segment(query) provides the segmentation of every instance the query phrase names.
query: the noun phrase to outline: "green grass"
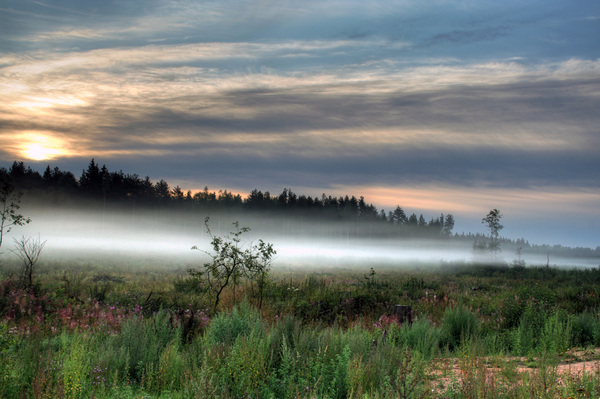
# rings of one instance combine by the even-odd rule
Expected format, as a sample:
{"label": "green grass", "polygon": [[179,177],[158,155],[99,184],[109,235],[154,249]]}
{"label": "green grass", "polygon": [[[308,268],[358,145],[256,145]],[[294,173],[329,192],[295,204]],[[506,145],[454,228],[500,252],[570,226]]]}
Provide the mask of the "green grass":
{"label": "green grass", "polygon": [[[208,314],[211,299],[185,288],[185,275],[178,269],[115,267],[105,271],[102,265],[81,267],[53,264],[41,269],[35,291],[23,291],[7,276],[0,283],[1,316],[0,331],[0,397],[197,398],[390,398],[449,397],[453,398],[576,397],[599,397],[600,377],[591,371],[579,377],[565,378],[556,375],[556,367],[569,348],[590,348],[600,344],[600,304],[599,271],[474,266],[453,268],[447,266],[427,271],[382,269],[365,279],[369,269],[346,269],[304,274],[297,271],[275,271],[266,286],[261,309],[250,287],[238,286],[235,294],[225,290],[218,313]],[[413,307],[414,323],[400,324],[390,315],[396,303]],[[511,356],[526,356],[534,371],[529,373],[519,372]],[[456,364],[464,378],[458,379],[449,365]],[[495,373],[483,366],[493,362]]]}

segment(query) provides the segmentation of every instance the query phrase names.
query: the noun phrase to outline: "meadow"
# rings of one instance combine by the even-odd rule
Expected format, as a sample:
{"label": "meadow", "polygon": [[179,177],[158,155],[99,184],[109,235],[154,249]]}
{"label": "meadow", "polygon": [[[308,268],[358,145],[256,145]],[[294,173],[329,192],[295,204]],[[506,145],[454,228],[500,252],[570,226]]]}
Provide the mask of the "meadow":
{"label": "meadow", "polygon": [[[185,263],[167,266],[131,260],[121,264],[72,260],[68,262],[41,260],[33,287],[25,289],[20,285],[14,264],[3,264],[0,291],[0,397],[9,398],[479,398],[584,398],[600,396],[599,355],[595,348],[600,347],[600,268],[585,269],[441,262],[435,265],[339,267],[316,265],[314,269],[281,266],[273,268],[260,294],[251,282],[243,281],[226,289],[216,310],[209,294],[201,294]],[[400,322],[392,313],[396,304],[412,307],[413,323]],[[589,367],[581,373],[561,373],[566,363],[587,360]]]}

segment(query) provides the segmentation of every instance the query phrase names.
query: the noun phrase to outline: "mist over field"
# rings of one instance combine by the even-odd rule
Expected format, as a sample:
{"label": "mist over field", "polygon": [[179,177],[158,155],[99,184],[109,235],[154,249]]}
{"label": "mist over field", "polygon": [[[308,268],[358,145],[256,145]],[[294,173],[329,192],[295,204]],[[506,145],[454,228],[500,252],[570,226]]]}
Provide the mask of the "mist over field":
{"label": "mist over field", "polygon": [[[41,259],[58,261],[73,260],[84,262],[100,261],[106,264],[122,265],[133,261],[169,267],[199,264],[208,260],[211,238],[204,224],[205,215],[198,213],[162,212],[158,210],[124,210],[104,209],[100,204],[87,209],[24,207],[25,213],[33,220],[30,224],[16,228],[9,235],[4,249],[10,248],[14,239],[26,234],[47,242]],[[209,226],[213,235],[224,237],[234,230],[233,222],[239,221],[240,227],[250,227],[250,231],[242,235],[242,241],[247,245],[261,239],[273,244],[277,253],[272,267],[297,268],[303,269],[391,267],[416,267],[425,268],[450,263],[490,262],[490,258],[474,256],[472,240],[444,239],[431,239],[403,237],[397,239],[378,237],[378,230],[369,225],[360,227],[369,230],[366,237],[357,237],[347,233],[358,228],[346,222],[332,223],[314,223],[276,217],[217,214],[210,215]],[[600,261],[596,258],[566,258],[552,255],[549,260],[551,266],[597,267]],[[543,254],[522,253],[522,259],[528,265],[547,265],[549,259]],[[500,257],[492,261],[509,264],[517,258],[514,246],[504,245]],[[190,250],[196,245],[201,251]]]}

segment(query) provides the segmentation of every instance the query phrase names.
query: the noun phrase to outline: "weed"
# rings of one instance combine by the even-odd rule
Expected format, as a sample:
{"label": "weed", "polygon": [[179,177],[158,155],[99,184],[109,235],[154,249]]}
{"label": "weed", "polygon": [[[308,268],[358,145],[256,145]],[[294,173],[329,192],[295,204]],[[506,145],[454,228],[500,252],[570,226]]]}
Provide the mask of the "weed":
{"label": "weed", "polygon": [[442,327],[444,334],[444,340],[450,350],[454,350],[458,348],[463,340],[467,339],[467,340],[477,336],[479,324],[475,315],[468,309],[464,306],[458,306],[458,307],[445,309]]}

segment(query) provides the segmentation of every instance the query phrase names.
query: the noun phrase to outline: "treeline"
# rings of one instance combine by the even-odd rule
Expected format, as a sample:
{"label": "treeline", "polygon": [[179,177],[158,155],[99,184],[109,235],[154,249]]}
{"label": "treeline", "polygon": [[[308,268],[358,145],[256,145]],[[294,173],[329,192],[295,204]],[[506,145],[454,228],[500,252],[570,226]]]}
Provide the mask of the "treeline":
{"label": "treeline", "polygon": [[143,178],[136,174],[131,174],[120,171],[109,171],[105,164],[100,167],[93,158],[78,179],[72,172],[49,167],[41,174],[22,162],[15,161],[10,168],[0,168],[0,179],[11,182],[16,189],[39,201],[61,206],[67,203],[93,201],[111,205],[132,206],[151,209],[194,211],[206,213],[223,212],[234,215],[267,216],[285,219],[294,222],[300,222],[300,226],[317,221],[321,223],[338,222],[345,223],[344,231],[335,230],[348,236],[410,237],[445,238],[451,237],[455,221],[451,214],[426,219],[422,214],[407,214],[399,205],[392,211],[379,210],[372,204],[367,203],[363,197],[323,195],[319,197],[300,195],[287,188],[277,195],[255,189],[246,197],[224,190],[210,192],[207,186],[201,191],[194,193],[190,190],[186,191],[179,186],[171,187],[164,179],[154,182],[147,176]]}

